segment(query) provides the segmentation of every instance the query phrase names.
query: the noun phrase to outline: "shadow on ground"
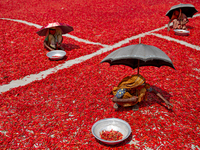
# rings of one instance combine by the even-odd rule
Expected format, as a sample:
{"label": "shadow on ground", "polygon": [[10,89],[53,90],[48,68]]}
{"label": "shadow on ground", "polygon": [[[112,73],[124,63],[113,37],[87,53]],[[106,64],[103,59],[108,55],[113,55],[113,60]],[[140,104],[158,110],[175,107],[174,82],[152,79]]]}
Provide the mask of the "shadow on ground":
{"label": "shadow on ground", "polygon": [[[147,101],[144,100],[137,104],[139,106],[139,110],[144,107],[148,107],[157,103],[157,104],[161,105],[161,106],[166,108],[169,111],[173,111],[169,109],[168,108],[164,101],[157,96],[154,92],[148,92],[147,95]],[[165,91],[160,88],[153,85],[154,86],[150,86],[163,96],[166,100],[170,102],[171,93],[170,95],[169,93]],[[132,110],[133,107],[124,107],[120,106],[117,111],[128,111]],[[114,106],[114,103],[113,104]]]}
{"label": "shadow on ground", "polygon": [[193,29],[195,28],[189,25],[186,25],[186,28],[189,29]]}
{"label": "shadow on ground", "polygon": [[63,46],[64,50],[69,51],[76,49],[79,49],[80,47],[81,46],[69,43],[65,44],[67,43],[62,43],[62,48]]}

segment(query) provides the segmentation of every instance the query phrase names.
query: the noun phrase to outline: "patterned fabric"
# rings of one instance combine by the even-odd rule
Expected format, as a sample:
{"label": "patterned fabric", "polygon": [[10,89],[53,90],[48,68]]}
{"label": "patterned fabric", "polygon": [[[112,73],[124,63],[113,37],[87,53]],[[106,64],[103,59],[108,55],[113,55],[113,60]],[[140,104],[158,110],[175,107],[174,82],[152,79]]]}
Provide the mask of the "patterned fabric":
{"label": "patterned fabric", "polygon": [[124,97],[122,96],[126,93],[126,89],[122,88],[123,89],[119,89],[116,94],[115,96],[118,98]]}
{"label": "patterned fabric", "polygon": [[113,94],[116,95],[116,92],[120,89],[132,89],[137,87],[140,86],[145,83],[145,78],[140,75],[131,75],[133,76],[128,76],[122,79],[122,80],[118,85],[118,86],[113,88]]}
{"label": "patterned fabric", "polygon": [[151,87],[147,89],[148,92],[152,92],[153,90],[153,88]]}
{"label": "patterned fabric", "polygon": [[140,75],[133,75],[131,76],[125,77],[118,85],[118,86],[113,88],[113,95],[114,95],[118,98],[125,99],[132,98],[130,97],[136,96],[138,97],[138,101],[136,102],[140,102],[148,97],[146,97],[146,92],[150,87],[150,85],[144,82],[146,81],[145,78]]}
{"label": "patterned fabric", "polygon": [[56,22],[54,23],[50,23],[46,26],[43,27],[38,31],[36,33],[41,36],[46,36],[46,34],[47,34],[49,29],[52,28],[60,28],[62,32],[61,34],[65,34],[70,32],[73,31],[73,27],[70,26],[64,23],[60,23]]}

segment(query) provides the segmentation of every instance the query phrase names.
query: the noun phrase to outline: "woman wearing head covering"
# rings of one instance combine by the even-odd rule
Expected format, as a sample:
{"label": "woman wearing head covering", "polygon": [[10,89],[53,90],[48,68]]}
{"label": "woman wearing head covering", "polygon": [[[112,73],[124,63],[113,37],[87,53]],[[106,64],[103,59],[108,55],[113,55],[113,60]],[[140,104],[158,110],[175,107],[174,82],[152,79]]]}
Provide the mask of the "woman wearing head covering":
{"label": "woman wearing head covering", "polygon": [[[142,101],[142,100],[146,99],[146,92],[149,87],[150,89],[150,85],[146,83],[145,82],[145,78],[140,75],[134,75],[126,77],[118,84],[118,86],[113,88],[113,92],[112,90],[114,96],[113,101],[122,101],[117,103],[123,106],[123,107],[134,106],[133,109],[137,110],[138,108],[137,103]],[[116,107],[117,104],[115,103],[114,107]],[[137,98],[135,97],[136,95],[137,97]]]}
{"label": "woman wearing head covering", "polygon": [[181,29],[186,30],[186,28],[187,30],[186,25],[189,21],[187,18],[187,17],[183,12],[182,14],[181,8],[178,12],[178,10],[174,10],[174,11],[170,20],[168,23],[168,32],[170,29],[169,25],[172,21],[173,23],[173,29]]}
{"label": "woman wearing head covering", "polygon": [[61,46],[61,44],[63,40],[62,36],[62,32],[60,28],[58,27],[54,27],[56,28],[49,28],[49,31],[48,31],[44,41],[44,46],[49,50],[53,50],[60,49],[64,50]]}
{"label": "woman wearing head covering", "polygon": [[120,105],[124,107],[133,106],[133,110],[138,110],[139,106],[136,104],[144,100],[147,100],[147,91],[149,92],[153,92],[164,101],[169,109],[172,109],[170,108],[174,106],[166,100],[162,95],[152,88],[150,86],[146,81],[144,77],[138,74],[136,75],[134,75],[126,77],[119,83],[117,87],[114,87],[112,92],[114,96],[112,100],[114,103],[115,101],[114,108],[117,109],[118,109],[119,104]]}

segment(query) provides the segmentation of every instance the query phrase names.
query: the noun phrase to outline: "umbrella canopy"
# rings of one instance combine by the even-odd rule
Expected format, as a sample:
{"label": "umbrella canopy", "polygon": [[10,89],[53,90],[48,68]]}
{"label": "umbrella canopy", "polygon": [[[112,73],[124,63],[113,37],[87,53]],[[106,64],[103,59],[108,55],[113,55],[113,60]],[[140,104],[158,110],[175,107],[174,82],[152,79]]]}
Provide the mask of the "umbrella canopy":
{"label": "umbrella canopy", "polygon": [[183,12],[187,17],[191,17],[191,19],[193,15],[197,12],[198,12],[192,4],[180,4],[172,6],[168,12],[166,13],[166,17],[167,15],[171,20],[172,15],[174,10],[181,9],[182,10],[182,14]]}
{"label": "umbrella canopy", "polygon": [[163,51],[158,48],[154,46],[142,44],[135,44],[137,45],[132,45],[125,47],[120,48],[115,51],[111,53],[102,60],[101,63],[106,62],[108,62],[111,66],[114,65],[125,65],[130,67],[134,69],[138,67],[138,74],[139,72],[139,67],[142,66],[156,66],[154,67],[168,66],[174,69],[175,69],[173,64],[171,60]]}
{"label": "umbrella canopy", "polygon": [[49,28],[53,28],[58,27],[62,30],[62,34],[65,34],[70,32],[73,31],[73,27],[70,26],[64,23],[53,22],[55,23],[50,23],[47,25],[43,27],[38,31],[36,33],[41,36],[46,36],[47,33]]}

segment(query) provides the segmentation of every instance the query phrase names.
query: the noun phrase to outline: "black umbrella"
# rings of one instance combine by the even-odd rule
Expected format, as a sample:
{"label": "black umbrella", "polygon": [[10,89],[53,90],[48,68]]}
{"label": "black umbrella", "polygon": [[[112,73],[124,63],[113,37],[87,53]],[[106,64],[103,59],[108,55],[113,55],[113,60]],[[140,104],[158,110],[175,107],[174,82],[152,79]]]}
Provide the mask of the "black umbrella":
{"label": "black umbrella", "polygon": [[198,12],[192,4],[177,4],[179,5],[175,5],[170,8],[170,10],[166,13],[166,17],[167,15],[171,20],[172,15],[174,10],[178,10],[181,9],[182,10],[182,14],[183,12],[187,17],[191,17],[191,19],[193,15],[197,12]]}
{"label": "black umbrella", "polygon": [[137,45],[132,45],[120,48],[115,51],[111,53],[102,60],[101,63],[106,62],[108,62],[111,66],[114,65],[124,65],[129,66],[134,69],[137,68],[138,68],[138,75],[139,73],[139,67],[142,66],[156,66],[154,67],[168,66],[174,69],[175,69],[173,64],[171,60],[163,51],[158,48],[154,46],[142,44],[135,44]]}
{"label": "black umbrella", "polygon": [[[154,67],[168,66],[174,69],[175,69],[173,64],[171,60],[163,51],[158,48],[154,46],[142,44],[135,44],[137,45],[132,45],[120,48],[117,50],[111,53],[102,60],[101,63],[106,62],[108,62],[111,66],[114,65],[124,65],[129,66],[134,69],[137,68],[138,68],[138,75],[139,73],[139,67],[142,66],[156,66]],[[154,89],[151,90],[156,93],[156,95],[162,99],[167,105],[170,109],[174,106],[166,100],[163,96]],[[119,99],[116,100],[119,101]],[[123,101],[124,103],[124,98]]]}

